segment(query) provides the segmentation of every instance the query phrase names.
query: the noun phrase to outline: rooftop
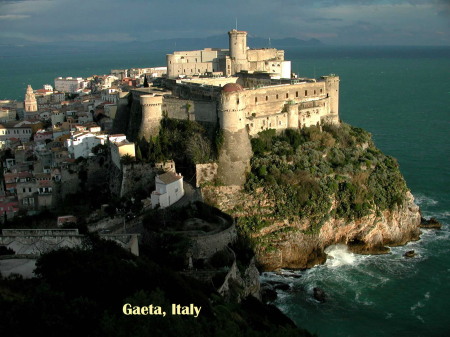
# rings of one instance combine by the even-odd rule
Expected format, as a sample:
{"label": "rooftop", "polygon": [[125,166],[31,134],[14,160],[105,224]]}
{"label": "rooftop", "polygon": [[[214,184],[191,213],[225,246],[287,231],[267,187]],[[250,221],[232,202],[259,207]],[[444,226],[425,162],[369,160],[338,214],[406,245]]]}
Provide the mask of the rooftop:
{"label": "rooftop", "polygon": [[178,174],[171,172],[166,172],[166,173],[156,176],[165,184],[169,184],[181,179],[182,179],[182,176]]}

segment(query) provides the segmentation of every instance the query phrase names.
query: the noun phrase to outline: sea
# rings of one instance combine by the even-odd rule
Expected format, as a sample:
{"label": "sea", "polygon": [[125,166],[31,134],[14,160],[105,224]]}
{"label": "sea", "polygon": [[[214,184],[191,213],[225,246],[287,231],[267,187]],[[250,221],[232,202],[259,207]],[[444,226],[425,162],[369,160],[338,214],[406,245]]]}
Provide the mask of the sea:
{"label": "sea", "polygon": [[[327,249],[329,255],[333,257],[324,264],[305,271],[293,271],[298,277],[282,276],[272,273],[264,273],[261,277],[262,281],[273,280],[290,284],[290,290],[279,292],[274,304],[300,326],[322,337],[399,336],[450,336],[450,71],[450,47],[418,47],[374,46],[368,47],[318,46],[312,47],[285,48],[285,58],[292,61],[292,70],[301,76],[316,77],[333,73],[340,76],[340,116],[344,122],[363,128],[372,133],[375,143],[383,152],[396,158],[409,187],[425,218],[434,217],[443,224],[442,230],[422,230],[421,240],[399,247],[393,247],[389,255],[365,256],[349,254],[345,246],[334,246]],[[0,51],[0,99],[23,99],[27,84],[31,84],[35,90],[45,84],[52,84],[56,76],[84,76],[107,74],[112,69],[159,66],[164,65],[166,50],[129,50],[121,48],[98,51],[94,48],[82,49],[72,48],[34,51],[23,47]],[[313,287],[319,287],[326,293],[326,300],[322,304],[312,297]],[[406,258],[402,255],[409,250],[417,252],[414,258]]]}

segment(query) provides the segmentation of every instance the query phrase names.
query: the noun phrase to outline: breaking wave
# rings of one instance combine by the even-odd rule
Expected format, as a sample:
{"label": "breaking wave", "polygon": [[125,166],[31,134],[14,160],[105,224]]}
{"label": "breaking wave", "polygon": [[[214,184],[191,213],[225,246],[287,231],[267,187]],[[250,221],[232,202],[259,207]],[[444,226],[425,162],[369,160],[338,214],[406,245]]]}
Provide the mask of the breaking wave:
{"label": "breaking wave", "polygon": [[438,201],[437,201],[433,199],[432,198],[420,193],[419,193],[415,195],[414,196],[415,202],[417,205],[422,207],[427,206],[433,206],[438,204]]}
{"label": "breaking wave", "polygon": [[354,254],[349,252],[347,246],[343,244],[338,244],[329,246],[324,250],[327,255],[327,265],[331,267],[338,267],[344,265],[351,265],[355,263],[355,258]]}

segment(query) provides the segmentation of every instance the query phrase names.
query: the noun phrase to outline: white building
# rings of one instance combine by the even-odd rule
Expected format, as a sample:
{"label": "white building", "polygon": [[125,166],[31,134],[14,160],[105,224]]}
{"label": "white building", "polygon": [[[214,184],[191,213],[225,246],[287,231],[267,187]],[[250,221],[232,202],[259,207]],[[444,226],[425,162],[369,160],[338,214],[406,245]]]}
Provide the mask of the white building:
{"label": "white building", "polygon": [[72,132],[70,138],[65,141],[68,151],[71,157],[72,158],[76,159],[80,157],[88,158],[89,154],[92,153],[92,149],[96,146],[100,144],[104,144],[105,142],[103,137],[95,135],[94,133],[88,132]]}
{"label": "white building", "polygon": [[80,92],[87,87],[88,82],[79,77],[77,78],[68,77],[64,78],[63,77],[59,77],[54,80],[55,84],[55,90],[62,92],[73,93],[78,93]]}
{"label": "white building", "polygon": [[152,192],[151,197],[152,208],[155,208],[158,204],[161,208],[165,208],[173,204],[179,200],[184,196],[183,180],[183,176],[179,174],[172,172],[167,172],[161,175],[157,175],[155,178],[156,190]]}

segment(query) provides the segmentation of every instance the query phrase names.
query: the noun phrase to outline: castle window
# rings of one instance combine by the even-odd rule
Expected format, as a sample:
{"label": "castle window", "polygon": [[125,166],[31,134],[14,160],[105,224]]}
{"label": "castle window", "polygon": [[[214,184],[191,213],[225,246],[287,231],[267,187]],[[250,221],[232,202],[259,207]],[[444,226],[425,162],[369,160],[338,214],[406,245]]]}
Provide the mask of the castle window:
{"label": "castle window", "polygon": [[289,93],[286,93],[286,98],[289,98]]}
{"label": "castle window", "polygon": [[276,96],[276,99],[280,98],[279,97],[278,93]]}
{"label": "castle window", "polygon": [[323,91],[322,87],[320,90],[320,93],[324,92]]}
{"label": "castle window", "polygon": [[236,102],[238,105],[240,101],[238,97]]}
{"label": "castle window", "polygon": [[305,96],[309,95],[308,94],[308,91],[306,89],[305,91]]}
{"label": "castle window", "polygon": [[255,98],[255,102],[256,104],[258,100],[256,96]]}
{"label": "castle window", "polygon": [[266,96],[266,101],[268,101],[268,96]]}
{"label": "castle window", "polygon": [[298,97],[298,91],[296,91],[296,97]]}

